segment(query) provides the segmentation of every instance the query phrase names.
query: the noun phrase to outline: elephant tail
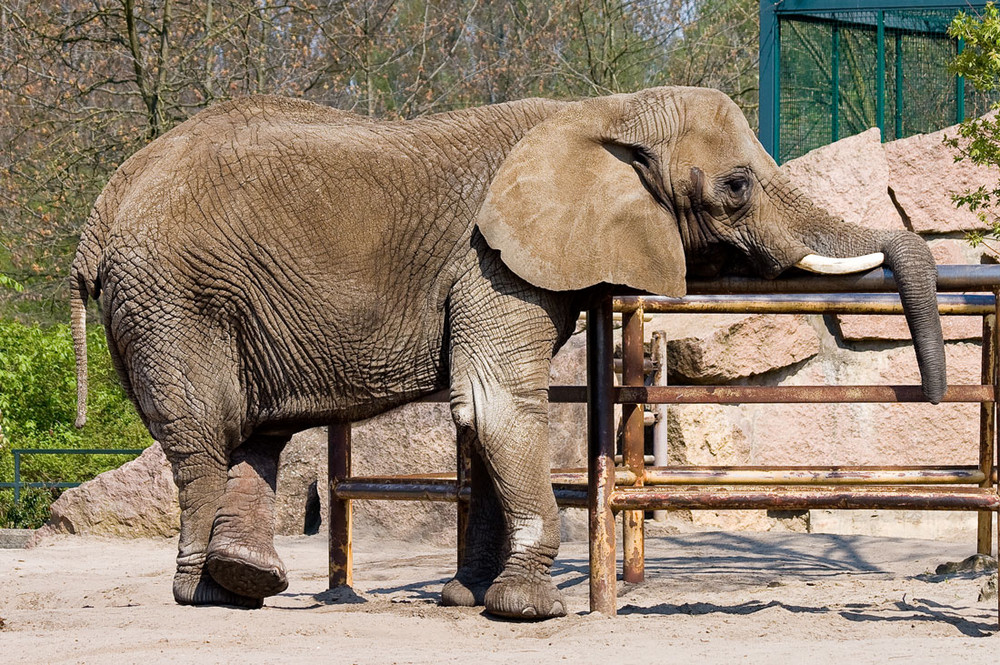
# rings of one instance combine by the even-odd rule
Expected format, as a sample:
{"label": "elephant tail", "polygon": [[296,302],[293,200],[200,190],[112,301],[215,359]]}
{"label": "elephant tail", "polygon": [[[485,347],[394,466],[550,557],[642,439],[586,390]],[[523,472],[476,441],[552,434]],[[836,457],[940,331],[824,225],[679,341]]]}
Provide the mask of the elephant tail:
{"label": "elephant tail", "polygon": [[86,422],[88,383],[86,323],[86,310],[89,293],[84,279],[78,273],[73,276],[70,298],[71,320],[71,330],[75,353],[77,384],[77,413],[75,423],[75,428],[82,428]]}

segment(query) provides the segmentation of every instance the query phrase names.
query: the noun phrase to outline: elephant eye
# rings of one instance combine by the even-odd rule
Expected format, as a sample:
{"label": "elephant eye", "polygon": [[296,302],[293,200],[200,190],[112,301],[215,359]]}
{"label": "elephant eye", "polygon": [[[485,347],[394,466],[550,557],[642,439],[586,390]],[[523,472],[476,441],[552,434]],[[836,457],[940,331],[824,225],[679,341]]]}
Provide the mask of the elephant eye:
{"label": "elephant eye", "polygon": [[745,203],[749,196],[751,189],[751,183],[749,177],[745,174],[739,173],[729,177],[725,182],[725,188],[730,198],[738,204]]}
{"label": "elephant eye", "polygon": [[739,175],[731,178],[727,181],[727,186],[731,194],[739,198],[743,196],[750,187],[749,179],[743,175]]}

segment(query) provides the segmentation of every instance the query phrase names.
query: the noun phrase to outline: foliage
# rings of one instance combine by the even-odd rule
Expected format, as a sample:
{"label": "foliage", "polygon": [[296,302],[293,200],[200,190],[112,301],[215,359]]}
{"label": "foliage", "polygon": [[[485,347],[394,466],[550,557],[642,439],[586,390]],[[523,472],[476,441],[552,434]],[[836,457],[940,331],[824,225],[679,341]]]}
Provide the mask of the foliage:
{"label": "foliage", "polygon": [[[76,407],[76,389],[74,357],[68,326],[61,325],[45,328],[24,325],[10,320],[0,319],[0,481],[13,482],[13,448],[117,448],[138,449],[147,447],[152,441],[118,382],[108,354],[103,329],[92,325],[88,331],[89,369],[88,425],[78,431],[73,425]],[[45,455],[22,455],[21,466],[22,480],[26,482],[82,482],[105,470],[115,468],[132,457],[125,455],[91,456]]]}
{"label": "foliage", "polygon": [[[964,48],[953,61],[952,68],[955,73],[963,76],[982,92],[992,92],[1000,88],[1000,14],[994,2],[989,2],[979,15],[960,13],[949,26],[949,35],[964,41]],[[996,112],[1000,104],[994,104],[994,112],[981,117],[966,120],[959,125],[957,137],[949,137],[944,142],[956,150],[956,161],[967,160],[973,164],[983,166],[1000,166],[1000,116]],[[1000,218],[997,214],[997,205],[1000,201],[1000,183],[995,187],[983,187],[952,196],[957,206],[965,207],[976,214],[984,228],[967,233],[967,240],[974,246],[983,245],[996,256],[1000,247],[996,244],[1000,237]]]}
{"label": "foliage", "polygon": [[0,289],[4,288],[11,289],[15,291],[19,292],[23,291],[23,285],[22,285],[8,276],[0,273]]}
{"label": "foliage", "polygon": [[80,229],[97,194],[119,163],[151,140],[211,103],[243,95],[263,93],[297,96],[371,116],[409,118],[440,111],[531,96],[571,98],[666,84],[716,86],[734,97],[756,124],[757,0],[353,0],[323,3],[288,0],[206,0],[194,3],[171,0],[61,0],[58,11],[33,0],[0,0],[0,272],[25,285],[23,293],[0,289],[0,306],[29,320],[62,321],[68,319],[66,278]]}
{"label": "foliage", "polygon": [[49,518],[49,509],[52,502],[58,495],[58,491],[38,488],[21,489],[20,502],[14,503],[13,490],[0,490],[0,528],[20,528],[35,529],[41,527]]}

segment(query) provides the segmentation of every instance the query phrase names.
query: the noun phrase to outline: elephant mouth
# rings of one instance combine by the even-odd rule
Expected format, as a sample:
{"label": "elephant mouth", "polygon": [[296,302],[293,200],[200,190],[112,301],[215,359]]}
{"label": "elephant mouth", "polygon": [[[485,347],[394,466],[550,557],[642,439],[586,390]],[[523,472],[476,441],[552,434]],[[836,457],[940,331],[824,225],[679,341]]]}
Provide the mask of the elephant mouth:
{"label": "elephant mouth", "polygon": [[865,272],[883,265],[885,261],[885,254],[879,252],[844,258],[833,257],[811,252],[806,247],[797,252],[798,259],[752,256],[737,248],[717,244],[709,250],[701,253],[700,260],[687,263],[687,272],[689,276],[697,279],[712,279],[728,276],[750,277],[762,276],[769,280],[778,277],[790,268],[794,268],[815,274],[832,275],[841,275]]}

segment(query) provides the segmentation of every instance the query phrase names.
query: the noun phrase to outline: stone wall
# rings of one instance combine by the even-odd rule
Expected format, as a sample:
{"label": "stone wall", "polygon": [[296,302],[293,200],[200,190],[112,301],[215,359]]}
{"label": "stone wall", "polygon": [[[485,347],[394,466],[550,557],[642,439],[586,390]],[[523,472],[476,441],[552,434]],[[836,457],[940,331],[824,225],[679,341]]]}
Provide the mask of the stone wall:
{"label": "stone wall", "polygon": [[[976,461],[978,416],[977,405],[837,405],[675,406],[667,417],[671,464],[769,465],[968,464]],[[862,316],[657,315],[647,323],[646,334],[661,330],[668,338],[670,382],[755,385],[918,383],[917,367],[902,318]],[[879,228],[909,228],[925,235],[940,263],[979,263],[984,258],[961,239],[961,232],[976,226],[975,216],[952,207],[952,191],[997,183],[1000,173],[954,164],[939,131],[882,145],[876,128],[812,152],[782,167],[816,202],[851,222]],[[108,534],[161,535],[177,528],[176,495],[163,489],[169,471],[162,453],[155,448],[138,460],[66,494],[54,507],[50,530]],[[446,405],[413,404],[353,426],[354,471],[359,474],[447,471],[454,468],[454,432]],[[671,513],[668,526],[680,529],[727,528],[786,529],[975,539],[975,518],[972,514],[888,512],[880,515],[823,511],[793,516],[744,511]],[[277,531],[288,534],[324,528],[316,523],[325,510],[326,436],[322,429],[298,434],[283,454],[278,490]],[[452,504],[406,502],[356,502],[355,527],[358,532],[374,531],[394,539],[453,542],[455,513]],[[586,421],[584,405],[551,405],[550,422],[554,467],[585,467]],[[947,356],[951,383],[978,383],[980,319],[946,318]],[[553,384],[585,383],[584,335],[577,333],[553,361]],[[587,530],[580,511],[565,511],[563,537],[583,538]]]}

